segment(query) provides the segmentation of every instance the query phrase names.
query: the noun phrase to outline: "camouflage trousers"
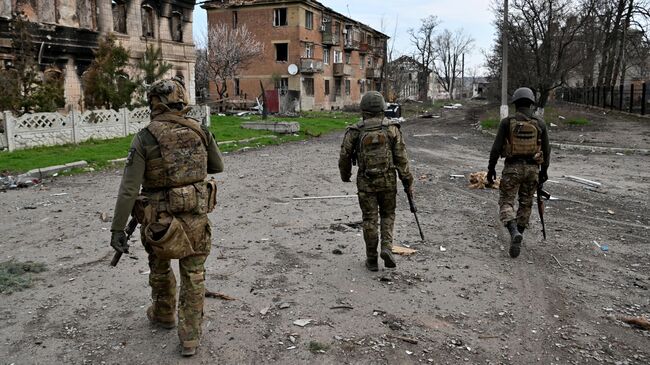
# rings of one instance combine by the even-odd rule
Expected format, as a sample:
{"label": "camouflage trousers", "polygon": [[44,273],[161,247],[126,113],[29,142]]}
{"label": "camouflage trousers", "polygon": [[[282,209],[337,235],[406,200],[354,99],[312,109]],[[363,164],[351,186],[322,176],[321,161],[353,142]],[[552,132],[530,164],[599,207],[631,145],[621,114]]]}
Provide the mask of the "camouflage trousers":
{"label": "camouflage trousers", "polygon": [[[535,192],[538,184],[538,178],[539,166],[528,164],[506,164],[503,170],[501,178],[499,203],[500,211],[500,220],[504,225],[511,220],[516,219],[519,226],[527,226],[531,212]],[[515,212],[514,206],[516,198],[518,201],[518,207]]]}
{"label": "camouflage trousers", "polygon": [[[378,226],[379,224],[381,235],[381,249],[387,248],[391,250],[393,239],[393,230],[395,218],[396,198],[396,190],[388,190],[390,191],[372,192],[367,192],[359,191],[358,196],[360,207],[362,212],[363,224],[362,223],[364,239],[366,246],[366,254],[368,258],[376,258],[378,255],[378,249],[379,237]],[[378,218],[380,216],[380,223]]]}
{"label": "camouflage trousers", "polygon": [[[198,346],[201,334],[201,327],[203,311],[205,284],[204,286],[205,275],[204,264],[211,249],[211,229],[209,220],[206,214],[197,215],[191,214],[180,214],[174,216],[180,220],[196,254],[179,259],[180,287],[178,310],[178,335],[183,346],[190,347]],[[153,305],[153,313],[155,317],[167,322],[173,322],[176,310],[176,279],[171,266],[171,260],[159,259],[145,243],[145,248],[148,253],[150,271],[149,280]]]}

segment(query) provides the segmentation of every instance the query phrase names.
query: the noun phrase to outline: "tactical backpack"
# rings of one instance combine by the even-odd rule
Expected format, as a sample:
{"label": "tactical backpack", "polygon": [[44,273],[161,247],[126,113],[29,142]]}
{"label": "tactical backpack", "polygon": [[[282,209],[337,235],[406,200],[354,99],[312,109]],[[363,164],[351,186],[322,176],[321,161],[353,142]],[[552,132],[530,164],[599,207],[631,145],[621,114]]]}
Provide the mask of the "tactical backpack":
{"label": "tactical backpack", "polygon": [[533,157],[538,163],[542,163],[544,161],[537,161],[541,158],[543,160],[541,152],[541,135],[538,124],[536,120],[527,118],[523,119],[511,118],[510,121],[509,132],[504,146],[503,157],[509,158],[514,157]]}
{"label": "tactical backpack", "polygon": [[391,169],[394,168],[392,154],[391,142],[385,125],[380,125],[369,127],[363,127],[359,138],[358,155],[359,165],[359,169],[366,177],[371,178],[382,176]]}

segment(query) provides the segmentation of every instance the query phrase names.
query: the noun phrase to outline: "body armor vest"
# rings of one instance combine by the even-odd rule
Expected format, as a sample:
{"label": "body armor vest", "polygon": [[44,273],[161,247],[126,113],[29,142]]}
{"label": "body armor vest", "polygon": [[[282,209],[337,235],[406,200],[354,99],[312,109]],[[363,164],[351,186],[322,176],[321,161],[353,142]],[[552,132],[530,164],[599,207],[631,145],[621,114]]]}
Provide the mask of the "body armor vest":
{"label": "body armor vest", "polygon": [[[174,122],[162,119],[154,120],[146,127],[155,138],[160,149],[161,157],[147,161],[146,166],[143,187],[149,189],[178,187],[202,181],[207,177],[207,147],[197,132],[191,128]],[[185,118],[185,122],[190,121],[197,124],[196,129],[201,127],[195,122]]]}

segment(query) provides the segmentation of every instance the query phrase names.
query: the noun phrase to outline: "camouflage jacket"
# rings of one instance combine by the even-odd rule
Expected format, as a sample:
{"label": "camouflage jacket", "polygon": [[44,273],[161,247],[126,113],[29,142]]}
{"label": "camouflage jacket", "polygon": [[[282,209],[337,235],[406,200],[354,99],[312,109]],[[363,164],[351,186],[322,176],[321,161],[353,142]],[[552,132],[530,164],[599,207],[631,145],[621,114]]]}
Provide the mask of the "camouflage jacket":
{"label": "camouflage jacket", "polygon": [[343,181],[350,181],[353,163],[356,163],[357,154],[359,146],[359,140],[364,127],[370,127],[379,125],[383,125],[387,132],[392,153],[393,164],[394,168],[390,169],[382,176],[371,178],[367,177],[361,172],[357,172],[357,187],[359,191],[370,192],[374,192],[396,190],[397,186],[396,178],[398,174],[404,186],[408,187],[413,184],[413,178],[410,169],[408,157],[405,144],[398,124],[392,122],[384,118],[370,118],[348,127],[343,141],[341,147],[339,161],[340,176]]}
{"label": "camouflage jacket", "polygon": [[[161,158],[161,153],[157,142],[153,135],[145,128],[136,134],[132,141],[127,158],[125,169],[119,189],[117,201],[115,207],[111,230],[116,231],[123,230],[128,220],[141,187],[145,181],[145,173],[148,161],[159,159]],[[207,158],[207,173],[212,174],[222,172],[224,168],[222,156],[214,137],[206,127],[201,126],[208,139]],[[168,113],[173,113],[177,116],[182,113],[169,111]]]}

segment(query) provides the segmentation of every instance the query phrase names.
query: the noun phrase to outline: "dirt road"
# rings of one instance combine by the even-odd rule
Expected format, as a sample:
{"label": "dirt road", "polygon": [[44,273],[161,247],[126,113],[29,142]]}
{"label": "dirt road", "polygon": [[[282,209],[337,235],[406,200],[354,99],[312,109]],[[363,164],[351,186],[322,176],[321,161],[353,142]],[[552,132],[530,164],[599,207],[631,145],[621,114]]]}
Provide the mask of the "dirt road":
{"label": "dirt road", "polygon": [[[176,332],[150,328],[143,311],[149,305],[146,254],[134,239],[132,254],[124,257],[117,268],[110,268],[109,223],[100,220],[100,213],[111,213],[121,174],[119,169],[56,179],[39,187],[1,193],[0,259],[32,260],[47,263],[49,270],[39,276],[33,288],[0,297],[0,362],[8,364],[66,363],[85,364],[215,364],[303,363],[568,364],[646,364],[650,362],[650,334],[618,321],[619,316],[650,316],[650,206],[650,156],[554,151],[547,189],[560,199],[547,203],[547,240],[543,242],[536,212],[525,236],[521,257],[509,259],[507,234],[497,221],[497,191],[467,189],[467,181],[449,176],[485,170],[491,139],[474,128],[466,110],[448,112],[443,118],[406,121],[402,127],[417,178],[416,197],[426,241],[421,243],[404,195],[399,192],[395,242],[419,250],[414,256],[398,257],[398,269],[369,273],[363,266],[364,250],[359,223],[361,218],[356,198],[296,201],[295,197],[356,194],[355,184],[339,182],[337,162],[341,133],[310,141],[236,153],[226,156],[226,173],[220,175],[219,208],[211,215],[214,234],[212,252],[207,263],[207,288],[237,298],[233,301],[206,298],[203,340],[198,355],[188,361],[180,358]],[[601,188],[590,190],[561,176],[576,175],[603,183]],[[292,323],[299,319],[313,320],[303,328]]]}

